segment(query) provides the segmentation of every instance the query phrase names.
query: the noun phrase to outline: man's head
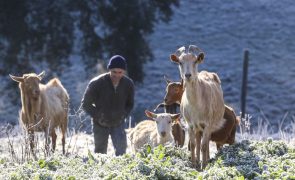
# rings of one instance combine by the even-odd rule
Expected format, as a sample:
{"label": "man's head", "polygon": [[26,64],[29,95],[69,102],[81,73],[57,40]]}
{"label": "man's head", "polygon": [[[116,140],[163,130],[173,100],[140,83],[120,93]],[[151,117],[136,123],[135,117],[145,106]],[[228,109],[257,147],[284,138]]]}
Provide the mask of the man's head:
{"label": "man's head", "polygon": [[119,55],[114,55],[116,56],[111,57],[107,66],[108,70],[109,68],[111,78],[113,82],[113,83],[117,84],[123,76],[125,72],[127,64],[125,58]]}
{"label": "man's head", "polygon": [[107,66],[108,69],[110,70],[114,68],[119,68],[125,70],[126,70],[126,66],[127,66],[125,58],[119,55],[115,55],[111,57]]}

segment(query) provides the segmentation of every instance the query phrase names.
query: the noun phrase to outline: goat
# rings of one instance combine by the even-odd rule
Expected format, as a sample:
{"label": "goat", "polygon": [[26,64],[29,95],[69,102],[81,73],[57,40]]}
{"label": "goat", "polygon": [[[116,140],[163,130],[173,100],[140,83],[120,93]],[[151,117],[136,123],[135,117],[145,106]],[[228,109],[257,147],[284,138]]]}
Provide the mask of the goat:
{"label": "goat", "polygon": [[[223,106],[225,106],[225,110],[224,114],[223,119],[225,119],[225,123],[224,123],[223,127],[216,131],[211,134],[211,138],[210,140],[214,141],[216,144],[217,150],[220,150],[224,144],[233,144],[235,141],[236,126],[238,125],[240,121],[239,117],[236,116],[234,110],[230,107],[226,105]],[[184,91],[183,84],[183,80],[180,81],[182,82],[171,82],[171,81],[167,79],[166,81],[167,81],[166,93],[164,98],[164,102],[166,106],[169,106],[169,104],[174,104],[180,102]]]}
{"label": "goat", "polygon": [[[200,51],[200,49],[193,45],[189,45],[188,52],[185,52],[185,48],[184,46],[178,49],[175,54],[170,55],[170,60],[178,64],[181,77],[184,81],[185,89],[181,101],[180,110],[189,127],[189,134],[192,162],[195,167],[200,160],[200,151],[202,151],[202,170],[206,167],[209,155],[209,143],[211,136],[211,134],[224,126],[225,121],[223,118],[225,109],[224,105],[223,92],[221,88],[221,81],[216,73],[211,73],[206,71],[198,72],[197,65],[204,60],[204,52],[201,51],[197,56],[194,51]],[[197,159],[195,156],[195,147],[196,149],[196,153]]]}
{"label": "goat", "polygon": [[25,74],[21,77],[10,75],[11,79],[19,83],[20,92],[21,96],[21,100],[22,106],[20,114],[20,121],[24,126],[29,136],[30,142],[30,146],[32,153],[34,148],[34,132],[45,132],[45,149],[47,154],[49,148],[48,144],[48,136],[50,133],[52,140],[52,151],[54,151],[56,146],[56,140],[57,136],[55,132],[55,128],[60,127],[62,134],[62,144],[63,154],[65,154],[65,135],[67,130],[69,101],[69,96],[66,90],[62,85],[60,81],[56,78],[52,79],[45,85],[40,83],[45,74],[44,70],[43,72],[37,75],[36,73]]}
{"label": "goat", "polygon": [[[180,119],[176,120],[178,121],[174,121],[174,122],[172,125],[172,133],[174,140],[176,146],[183,147],[185,140],[185,131],[183,127],[180,122]],[[179,105],[180,100],[179,102],[174,102],[170,104],[164,103],[166,102],[158,104],[157,106],[154,110],[155,112],[158,108],[162,107],[164,108],[164,112],[167,113],[176,114],[177,112],[177,107],[181,106]],[[170,82],[164,75],[164,79],[165,78],[167,84]]]}
{"label": "goat", "polygon": [[162,113],[156,114],[146,110],[145,112],[146,116],[152,119],[153,120],[146,120],[142,121],[138,124],[130,131],[129,135],[134,152],[141,148],[145,144],[149,143],[152,147],[155,147],[160,144],[164,145],[166,143],[173,143],[173,139],[171,131],[171,126],[172,122],[178,119],[180,115],[181,114],[176,114]]}

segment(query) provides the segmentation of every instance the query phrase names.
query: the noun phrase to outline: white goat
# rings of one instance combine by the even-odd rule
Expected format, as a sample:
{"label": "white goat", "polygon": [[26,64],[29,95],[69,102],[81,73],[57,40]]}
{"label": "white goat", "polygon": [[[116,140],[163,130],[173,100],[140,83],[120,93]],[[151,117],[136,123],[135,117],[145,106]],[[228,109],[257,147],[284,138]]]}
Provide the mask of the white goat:
{"label": "white goat", "polygon": [[179,118],[180,114],[176,114],[162,113],[156,114],[146,110],[145,112],[147,117],[151,118],[153,120],[145,120],[136,125],[136,127],[132,129],[129,135],[131,141],[132,147],[135,152],[146,144],[150,144],[153,148],[161,144],[163,145],[167,143],[172,143],[173,145],[174,140],[172,135],[172,131],[171,127],[173,121]]}
{"label": "white goat", "polygon": [[[178,63],[181,77],[184,81],[185,90],[181,100],[181,112],[184,118],[187,122],[189,126],[189,132],[191,155],[193,165],[196,165],[196,160],[198,164],[200,160],[200,149],[202,152],[202,168],[204,169],[207,164],[209,153],[209,141],[211,137],[211,133],[220,129],[224,123],[223,115],[225,110],[223,96],[223,92],[221,88],[221,82],[217,74],[204,71],[199,73],[197,68],[199,63],[203,61],[205,53],[201,52],[197,55],[193,53],[196,51],[200,51],[200,49],[193,45],[189,45],[188,52],[185,52],[185,47],[179,48],[175,53],[170,56],[171,61]],[[197,151],[197,160],[195,156],[195,147]],[[201,137],[202,139],[202,145],[201,142]]]}

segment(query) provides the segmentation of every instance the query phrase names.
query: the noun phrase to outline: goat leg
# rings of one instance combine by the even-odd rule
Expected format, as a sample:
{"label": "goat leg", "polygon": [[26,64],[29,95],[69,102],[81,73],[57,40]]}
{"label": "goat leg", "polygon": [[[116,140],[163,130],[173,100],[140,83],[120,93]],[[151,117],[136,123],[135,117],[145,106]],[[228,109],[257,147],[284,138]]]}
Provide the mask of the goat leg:
{"label": "goat leg", "polygon": [[202,133],[200,132],[196,132],[195,136],[196,138],[196,154],[197,158],[198,166],[200,166],[200,157],[201,145],[201,141]]}
{"label": "goat leg", "polygon": [[192,128],[190,128],[189,131],[189,138],[190,144],[189,142],[191,153],[191,158],[193,166],[194,167],[196,167],[197,163],[199,163],[199,159],[197,157],[197,161],[196,163],[195,150],[196,144],[196,140],[194,132]]}
{"label": "goat leg", "polygon": [[56,140],[57,136],[54,129],[53,130],[51,133],[52,141],[52,152],[54,152],[56,147]]}
{"label": "goat leg", "polygon": [[31,149],[32,154],[34,154],[34,131],[29,131],[28,134],[30,146],[30,151]]}
{"label": "goat leg", "polygon": [[205,169],[206,166],[210,157],[209,156],[209,148],[210,134],[211,134],[207,129],[206,127],[203,132],[202,145],[201,143],[202,148],[201,146],[202,156],[202,169]]}

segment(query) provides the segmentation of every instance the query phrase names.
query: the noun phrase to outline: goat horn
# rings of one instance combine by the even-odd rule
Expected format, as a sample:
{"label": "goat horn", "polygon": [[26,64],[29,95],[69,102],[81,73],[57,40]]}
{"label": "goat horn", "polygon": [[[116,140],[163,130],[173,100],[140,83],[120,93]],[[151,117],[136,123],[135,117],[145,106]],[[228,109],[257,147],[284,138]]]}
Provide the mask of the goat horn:
{"label": "goat horn", "polygon": [[161,104],[156,105],[158,106],[152,111],[156,112],[158,108],[163,107],[166,105],[163,103],[159,103]]}
{"label": "goat horn", "polygon": [[43,71],[39,74],[38,75],[38,76],[41,80],[45,75],[45,71]]}
{"label": "goat horn", "polygon": [[183,46],[179,48],[175,53],[175,54],[178,58],[184,51],[185,53],[185,46]]}
{"label": "goat horn", "polygon": [[194,54],[196,54],[198,52],[203,52],[201,49],[194,45],[189,45],[188,52]]}
{"label": "goat horn", "polygon": [[24,78],[22,77],[12,76],[14,75],[9,74],[10,78],[15,81],[18,82],[24,82]]}

